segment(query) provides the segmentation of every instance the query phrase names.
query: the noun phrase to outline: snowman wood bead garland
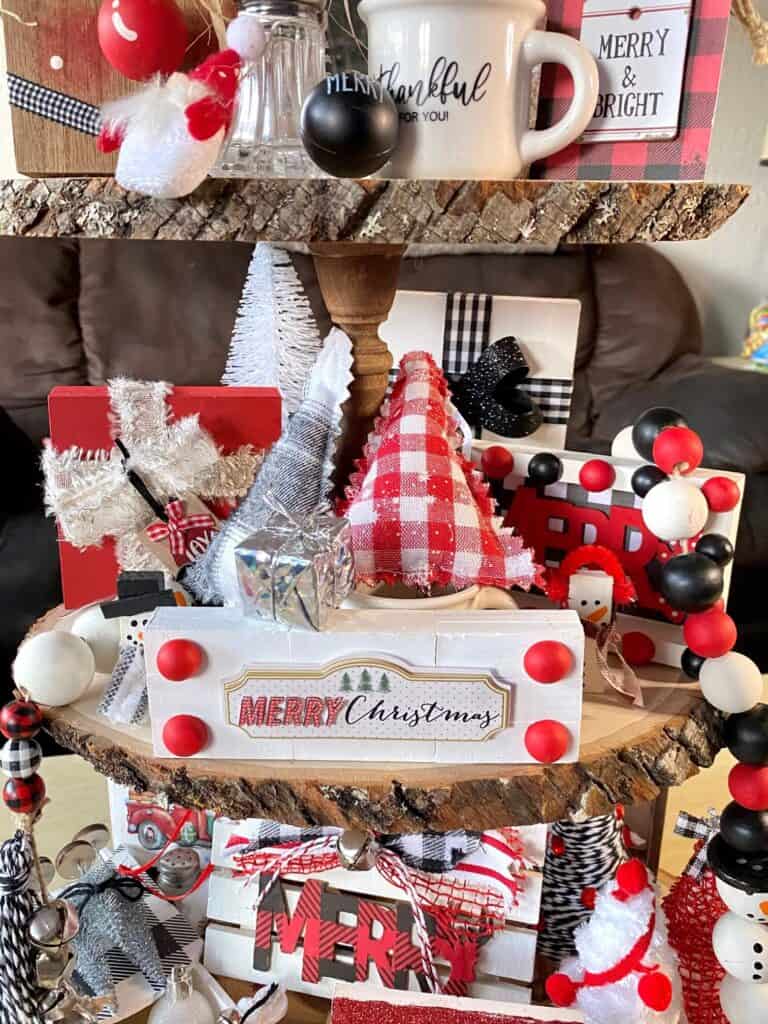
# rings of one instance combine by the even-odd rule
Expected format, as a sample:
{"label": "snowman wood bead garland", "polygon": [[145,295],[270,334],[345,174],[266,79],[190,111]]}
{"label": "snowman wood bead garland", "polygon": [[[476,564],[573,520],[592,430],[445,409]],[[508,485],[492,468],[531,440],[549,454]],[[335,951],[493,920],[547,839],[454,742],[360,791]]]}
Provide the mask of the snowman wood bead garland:
{"label": "snowman wood bead garland", "polygon": [[12,813],[32,817],[38,812],[45,798],[45,786],[42,779],[37,773],[42,760],[42,751],[35,738],[42,725],[42,716],[36,704],[28,701],[14,701],[4,707],[0,713],[0,730],[7,741],[0,750],[0,771],[8,777],[2,792],[3,802]]}

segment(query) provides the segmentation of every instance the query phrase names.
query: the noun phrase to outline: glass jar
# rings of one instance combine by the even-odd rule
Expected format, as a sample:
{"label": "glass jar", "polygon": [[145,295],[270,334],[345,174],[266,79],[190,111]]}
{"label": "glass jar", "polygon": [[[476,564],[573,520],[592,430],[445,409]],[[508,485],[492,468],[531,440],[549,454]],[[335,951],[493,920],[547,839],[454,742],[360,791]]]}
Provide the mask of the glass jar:
{"label": "glass jar", "polygon": [[263,55],[243,68],[231,126],[212,176],[221,177],[315,177],[324,175],[307,156],[300,139],[300,116],[305,97],[326,75],[326,50],[327,0],[246,0],[240,4],[240,15],[257,18],[265,29],[267,45]]}

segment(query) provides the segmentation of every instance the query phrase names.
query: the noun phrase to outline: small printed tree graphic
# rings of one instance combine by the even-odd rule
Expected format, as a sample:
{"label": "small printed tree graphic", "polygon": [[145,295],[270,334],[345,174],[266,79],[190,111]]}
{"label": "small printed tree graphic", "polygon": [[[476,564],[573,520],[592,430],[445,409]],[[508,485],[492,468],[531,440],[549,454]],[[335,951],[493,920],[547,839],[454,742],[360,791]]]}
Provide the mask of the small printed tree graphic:
{"label": "small printed tree graphic", "polygon": [[353,690],[352,681],[350,676],[348,672],[344,672],[341,682],[340,690],[344,692],[350,692]]}
{"label": "small printed tree graphic", "polygon": [[371,675],[367,668],[362,670],[358,687],[358,691],[365,692],[369,692],[373,691]]}
{"label": "small printed tree graphic", "polygon": [[390,681],[386,672],[381,675],[379,686],[379,692],[387,693],[391,692],[391,686]]}

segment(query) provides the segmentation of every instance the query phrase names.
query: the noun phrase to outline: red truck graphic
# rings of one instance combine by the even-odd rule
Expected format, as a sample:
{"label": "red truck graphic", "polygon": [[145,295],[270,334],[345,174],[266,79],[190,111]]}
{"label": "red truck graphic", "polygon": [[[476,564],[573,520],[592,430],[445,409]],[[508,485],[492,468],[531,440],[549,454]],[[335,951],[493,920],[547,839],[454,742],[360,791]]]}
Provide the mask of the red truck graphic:
{"label": "red truck graphic", "polygon": [[182,828],[176,843],[183,846],[211,846],[215,816],[212,812],[200,810],[188,810],[178,805],[166,801],[160,794],[131,792],[126,803],[127,830],[129,834],[136,835],[141,846],[148,851],[156,851],[162,849],[177,830],[180,823],[185,816],[190,816]]}

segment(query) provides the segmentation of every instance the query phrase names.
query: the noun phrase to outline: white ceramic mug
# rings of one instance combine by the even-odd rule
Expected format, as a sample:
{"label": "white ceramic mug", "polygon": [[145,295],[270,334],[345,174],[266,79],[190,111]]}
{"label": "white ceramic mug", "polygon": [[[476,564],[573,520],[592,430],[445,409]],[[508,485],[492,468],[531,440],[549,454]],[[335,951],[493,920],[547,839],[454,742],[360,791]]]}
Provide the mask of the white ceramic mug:
{"label": "white ceramic mug", "polygon": [[[580,42],[563,34],[536,30],[546,13],[542,0],[361,0],[358,12],[368,26],[369,74],[387,86],[400,110],[400,142],[393,160],[380,172],[383,177],[481,179],[508,179],[518,177],[528,164],[561,150],[580,135],[593,116],[598,94],[598,72],[594,58]],[[568,111],[555,125],[542,131],[528,129],[531,71],[543,62],[561,63],[569,69],[574,83],[574,95]]]}

